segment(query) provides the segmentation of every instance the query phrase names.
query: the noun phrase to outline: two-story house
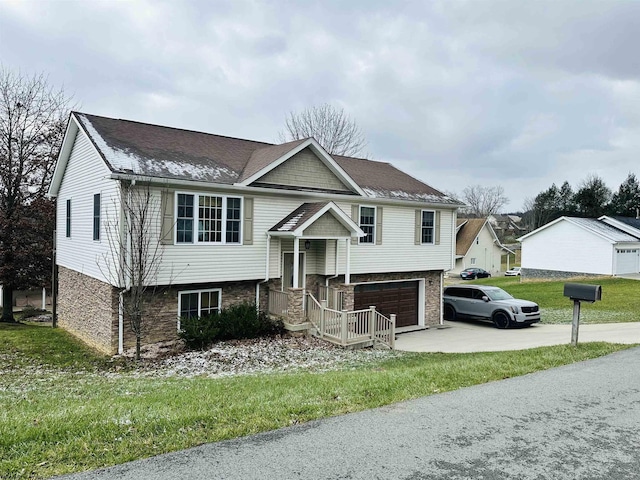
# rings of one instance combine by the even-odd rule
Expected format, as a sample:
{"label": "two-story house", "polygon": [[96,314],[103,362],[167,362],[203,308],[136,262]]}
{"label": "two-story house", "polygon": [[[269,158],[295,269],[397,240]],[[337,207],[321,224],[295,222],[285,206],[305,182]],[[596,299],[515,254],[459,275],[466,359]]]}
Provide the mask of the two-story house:
{"label": "two-story house", "polygon": [[[122,295],[126,293],[126,281],[113,280],[114,235],[122,239],[123,185],[149,189],[156,219],[150,234],[161,252],[161,262],[152,282],[163,289],[153,305],[153,318],[143,341],[149,342],[175,338],[181,317],[206,314],[244,300],[255,301],[262,309],[281,313],[289,330],[304,329],[308,297],[326,301],[339,310],[351,311],[373,307],[386,316],[395,315],[397,328],[417,328],[440,323],[443,273],[452,268],[455,249],[456,213],[460,203],[387,163],[330,155],[312,137],[278,145],[97,116],[72,112],[49,193],[57,199],[58,324],[105,352],[116,353],[134,341],[122,318]],[[126,238],[116,255],[129,255]]]}

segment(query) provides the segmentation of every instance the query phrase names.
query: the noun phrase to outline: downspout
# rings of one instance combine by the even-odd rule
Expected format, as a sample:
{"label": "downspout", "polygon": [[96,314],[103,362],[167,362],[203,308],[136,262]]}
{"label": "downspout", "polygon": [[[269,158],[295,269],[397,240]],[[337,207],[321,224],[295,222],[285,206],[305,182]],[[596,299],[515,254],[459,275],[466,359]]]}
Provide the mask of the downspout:
{"label": "downspout", "polygon": [[328,290],[329,286],[329,281],[338,277],[339,276],[338,269],[338,248],[339,242],[337,238],[335,241],[336,242],[335,255],[334,254],[335,260],[335,270],[334,268],[335,275],[327,277],[325,280],[325,286]]}
{"label": "downspout", "polygon": [[261,280],[256,283],[256,308],[259,313],[260,307],[260,284],[265,283],[270,279],[269,273],[270,253],[270,243],[271,237],[267,231],[266,252],[266,259],[265,276],[264,280]]}
{"label": "downspout", "polygon": [[439,324],[444,326],[443,309],[442,310],[443,301],[444,273],[442,270],[440,273],[440,288],[439,286],[440,294],[440,306],[441,306],[440,311],[440,315]]}

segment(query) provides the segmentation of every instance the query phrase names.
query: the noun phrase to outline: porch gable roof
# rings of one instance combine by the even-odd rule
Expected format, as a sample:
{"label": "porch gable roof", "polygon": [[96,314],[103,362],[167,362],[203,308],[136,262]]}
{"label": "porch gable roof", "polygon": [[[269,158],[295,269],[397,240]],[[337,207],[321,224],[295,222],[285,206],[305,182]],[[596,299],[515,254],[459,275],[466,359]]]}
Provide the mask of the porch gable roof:
{"label": "porch gable roof", "polygon": [[313,203],[304,203],[272,227],[268,232],[270,236],[279,236],[302,237],[304,231],[311,226],[326,213],[330,213],[349,233],[349,237],[362,237],[366,235],[354,221],[333,202],[315,202]]}

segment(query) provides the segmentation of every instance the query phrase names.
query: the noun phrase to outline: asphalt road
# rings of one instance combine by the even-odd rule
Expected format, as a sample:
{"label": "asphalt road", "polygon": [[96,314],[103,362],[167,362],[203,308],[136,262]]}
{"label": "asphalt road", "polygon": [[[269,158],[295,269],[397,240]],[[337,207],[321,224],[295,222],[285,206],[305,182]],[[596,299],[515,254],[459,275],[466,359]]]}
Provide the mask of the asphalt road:
{"label": "asphalt road", "polygon": [[206,445],[98,471],[65,477],[69,479],[151,480],[156,479],[466,479],[640,479],[640,347],[597,359],[524,376],[431,396],[378,409],[324,420],[246,438]]}

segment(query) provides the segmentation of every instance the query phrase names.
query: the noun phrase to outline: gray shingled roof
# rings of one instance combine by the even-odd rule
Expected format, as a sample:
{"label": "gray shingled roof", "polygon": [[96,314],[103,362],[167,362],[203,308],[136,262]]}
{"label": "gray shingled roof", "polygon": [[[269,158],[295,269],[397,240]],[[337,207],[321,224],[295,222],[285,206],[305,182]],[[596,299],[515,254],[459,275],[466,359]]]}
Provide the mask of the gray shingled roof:
{"label": "gray shingled roof", "polygon": [[[113,172],[130,173],[151,177],[198,181],[221,184],[231,184],[243,182],[306,140],[300,140],[278,145],[167,127],[73,112],[75,116],[107,164]],[[441,192],[386,163],[333,155],[334,160],[360,187],[368,197],[384,198],[456,205],[462,204]]]}
{"label": "gray shingled roof", "polygon": [[298,226],[303,224],[326,206],[330,202],[318,202],[314,203],[305,203],[301,205],[295,210],[279,222],[268,231],[275,232],[290,232],[295,230]]}
{"label": "gray shingled roof", "polygon": [[575,217],[566,217],[567,219],[576,224],[601,235],[615,242],[637,242],[638,238],[635,237],[596,219]]}
{"label": "gray shingled roof", "polygon": [[633,217],[614,216],[613,219],[637,229],[640,230],[640,219]]}

